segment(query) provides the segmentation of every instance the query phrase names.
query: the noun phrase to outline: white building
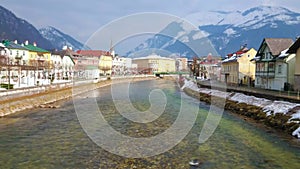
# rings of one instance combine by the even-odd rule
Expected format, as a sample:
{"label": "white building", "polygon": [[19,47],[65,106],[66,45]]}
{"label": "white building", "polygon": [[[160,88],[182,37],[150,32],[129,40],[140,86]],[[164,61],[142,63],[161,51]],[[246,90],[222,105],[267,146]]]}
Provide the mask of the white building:
{"label": "white building", "polygon": [[64,48],[63,50],[59,51],[55,51],[51,53],[51,60],[53,64],[53,68],[51,73],[51,77],[52,81],[66,80],[70,80],[73,78],[74,70],[75,63],[72,57],[75,52],[74,52],[69,48]]}
{"label": "white building", "polygon": [[255,82],[255,86],[266,89],[279,90],[283,90],[289,84],[294,84],[294,77],[293,75],[295,71],[295,67],[291,64],[295,64],[295,55],[285,55],[280,53],[290,47],[293,43],[293,39],[279,38],[265,38],[262,43],[259,49],[255,58],[256,65]]}
{"label": "white building", "polygon": [[34,78],[30,75],[34,73],[34,68],[33,68],[27,65],[29,65],[29,52],[24,46],[24,44],[18,44],[17,40],[13,41],[4,40],[2,44],[6,47],[1,51],[2,59],[5,63],[6,61],[5,65],[9,65],[9,68],[4,66],[1,69],[1,82],[14,85],[14,88],[24,86],[26,83],[26,86],[30,86],[31,78]]}

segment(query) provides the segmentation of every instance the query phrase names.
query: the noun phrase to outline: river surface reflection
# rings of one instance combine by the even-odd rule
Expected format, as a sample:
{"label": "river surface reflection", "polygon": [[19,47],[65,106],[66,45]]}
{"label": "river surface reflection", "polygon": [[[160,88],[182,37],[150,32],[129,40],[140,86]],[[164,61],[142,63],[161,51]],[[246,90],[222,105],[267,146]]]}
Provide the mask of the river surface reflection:
{"label": "river surface reflection", "polygon": [[[209,106],[192,98],[190,98],[191,106],[198,106],[200,107],[196,121],[192,129],[180,143],[170,150],[164,153],[152,157],[142,158],[125,158],[111,153],[103,149],[93,142],[87,135],[82,128],[77,118],[72,99],[62,104],[61,108],[54,109],[36,109],[11,115],[0,119],[0,168],[114,168],[191,168],[188,163],[193,159],[199,159],[201,163],[200,168],[298,168],[300,163],[300,153],[299,142],[290,138],[268,131],[230,113],[224,112],[222,119],[214,133],[207,141],[202,144],[198,143],[199,135],[204,122],[208,113]],[[125,135],[133,137],[149,137],[154,136],[168,129],[176,119],[179,111],[181,92],[175,83],[171,81],[159,80],[153,80],[149,81],[143,81],[132,84],[130,89],[130,99],[135,108],[142,111],[146,110],[150,107],[149,98],[149,93],[154,89],[162,89],[167,98],[167,102],[164,113],[160,117],[154,121],[146,124],[132,122],[126,119],[119,114],[114,106],[111,94],[110,86],[104,87],[93,92],[87,93],[75,99],[80,99],[84,102],[86,99],[95,98],[102,113],[105,118],[114,129]]]}

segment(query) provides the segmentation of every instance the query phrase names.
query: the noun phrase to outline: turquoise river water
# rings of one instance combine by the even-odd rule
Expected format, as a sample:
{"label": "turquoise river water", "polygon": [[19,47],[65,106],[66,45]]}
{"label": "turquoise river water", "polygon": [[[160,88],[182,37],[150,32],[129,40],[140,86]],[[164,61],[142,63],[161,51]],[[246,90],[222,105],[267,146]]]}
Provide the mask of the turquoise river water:
{"label": "turquoise river water", "polygon": [[[200,162],[199,168],[243,168],[247,169],[256,168],[285,168],[300,168],[300,142],[296,139],[291,137],[266,128],[225,111],[224,111],[221,121],[211,137],[203,143],[198,142],[200,132],[204,122],[208,114],[209,106],[190,97],[189,101],[191,106],[199,107],[197,118],[191,130],[181,142],[171,149],[163,153],[151,157],[141,158],[128,158],[113,154],[103,149],[92,141],[87,135],[82,128],[77,117],[72,100],[62,102],[60,107],[55,109],[40,108],[26,111],[11,115],[0,119],[0,168],[6,169],[11,168],[26,168],[30,169],[37,168],[101,168],[105,169],[128,168],[197,168],[189,166],[189,161],[197,158]],[[153,80],[132,83],[130,87],[130,100],[136,109],[143,111],[150,107],[149,98],[149,94],[152,89],[161,89],[167,98],[167,102],[164,113],[155,121],[147,123],[136,123],[122,117],[116,110],[111,94],[110,86],[104,87],[90,93],[87,93],[76,99],[82,99],[82,103],[86,99],[95,98],[102,113],[105,118],[114,129],[125,135],[136,137],[149,137],[154,136],[164,131],[172,125],[178,115],[180,103],[180,94],[182,94],[178,87],[173,81],[161,80]]]}

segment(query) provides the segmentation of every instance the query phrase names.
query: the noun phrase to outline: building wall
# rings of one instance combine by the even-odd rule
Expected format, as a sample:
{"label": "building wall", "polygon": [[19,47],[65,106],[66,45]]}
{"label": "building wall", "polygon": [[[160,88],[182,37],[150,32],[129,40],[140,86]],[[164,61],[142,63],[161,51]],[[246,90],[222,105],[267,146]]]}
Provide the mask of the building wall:
{"label": "building wall", "polygon": [[148,66],[149,60],[145,59],[133,59],[132,62],[133,63],[137,65],[138,72],[143,71],[149,68],[149,64]]}
{"label": "building wall", "polygon": [[133,63],[137,64],[139,72],[144,71],[151,71],[148,73],[163,72],[174,72],[176,71],[175,60],[173,59],[165,58],[161,57],[159,58],[148,58],[138,59],[138,58],[133,60]]}
{"label": "building wall", "polygon": [[112,64],[113,60],[112,56],[107,56],[103,55],[100,57],[99,64],[100,74],[109,75],[113,74],[112,73]]}
{"label": "building wall", "polygon": [[21,65],[28,64],[29,56],[29,51],[27,50],[14,49],[11,49],[7,50],[7,53],[9,57],[11,63],[12,61],[13,65],[16,61],[15,57],[17,56],[21,57],[19,56],[22,56],[22,60],[21,58],[20,63]]}
{"label": "building wall", "polygon": [[187,70],[187,63],[188,59],[186,58],[177,58],[176,60],[178,68],[177,66],[177,70],[178,69],[177,71],[185,71]]}
{"label": "building wall", "polygon": [[295,72],[296,64],[295,66],[296,60],[296,55],[294,54],[291,54],[291,56],[290,54],[286,60],[287,64],[288,63],[287,67],[288,65],[288,77],[287,82],[293,86],[295,85]]}
{"label": "building wall", "polygon": [[300,49],[299,47],[296,53],[295,60],[295,66],[296,64],[295,68],[294,81],[294,89],[296,90],[300,90]]}
{"label": "building wall", "polygon": [[269,79],[270,83],[269,89],[276,90],[283,90],[284,88],[284,83],[288,82],[287,73],[288,75],[288,68],[287,64],[283,61],[279,61],[279,59],[275,64],[275,76],[276,77]]}
{"label": "building wall", "polygon": [[176,70],[175,64],[175,60],[173,59],[158,59],[158,72],[175,72]]}
{"label": "building wall", "polygon": [[300,75],[295,75],[294,80],[294,90],[300,91]]}
{"label": "building wall", "polygon": [[222,63],[222,75],[223,73],[222,80],[224,82],[226,82],[226,76],[227,78],[227,83],[232,84],[238,84],[239,82],[239,77],[238,73],[239,67],[238,62],[225,62],[227,63]]}
{"label": "building wall", "polygon": [[300,75],[300,65],[299,67],[300,63],[300,48],[298,48],[296,55],[295,64],[299,66],[296,66],[295,69],[295,75]]}
{"label": "building wall", "polygon": [[254,80],[255,78],[255,63],[251,62],[250,60],[254,58],[257,52],[255,51],[257,50],[252,49],[251,48],[248,52],[244,53],[242,57],[238,59],[239,65],[239,72],[240,72],[249,76],[253,78]]}

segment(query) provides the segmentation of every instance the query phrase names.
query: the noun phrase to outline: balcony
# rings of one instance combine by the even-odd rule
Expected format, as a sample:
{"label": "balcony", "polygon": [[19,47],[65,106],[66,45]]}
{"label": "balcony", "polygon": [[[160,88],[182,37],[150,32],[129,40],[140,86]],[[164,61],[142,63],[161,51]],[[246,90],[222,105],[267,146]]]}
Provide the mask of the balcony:
{"label": "balcony", "polygon": [[22,55],[18,55],[16,56],[15,57],[16,60],[21,60],[22,59]]}
{"label": "balcony", "polygon": [[256,71],[255,76],[263,77],[267,78],[265,77],[270,78],[274,78],[275,76],[275,71],[268,71],[270,72],[266,71]]}

